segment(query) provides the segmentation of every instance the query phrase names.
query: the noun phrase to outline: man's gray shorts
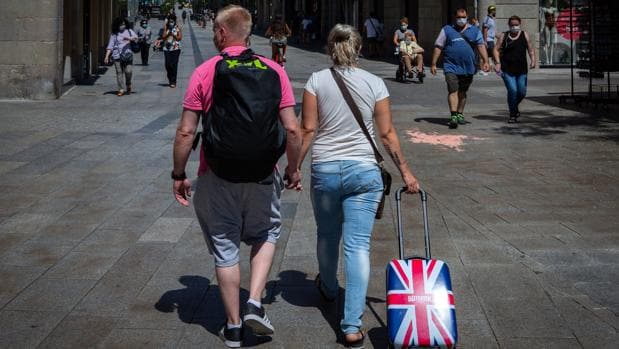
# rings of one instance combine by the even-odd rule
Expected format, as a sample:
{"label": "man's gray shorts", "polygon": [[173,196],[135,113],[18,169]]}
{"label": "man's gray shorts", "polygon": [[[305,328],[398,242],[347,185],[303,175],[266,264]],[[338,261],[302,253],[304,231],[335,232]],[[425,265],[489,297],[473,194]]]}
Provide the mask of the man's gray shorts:
{"label": "man's gray shorts", "polygon": [[466,93],[472,83],[473,79],[473,75],[458,75],[451,73],[445,73],[445,78],[447,85],[448,93],[452,93],[457,92]]}
{"label": "man's gray shorts", "polygon": [[232,183],[217,177],[212,171],[208,171],[197,179],[195,192],[193,201],[198,220],[203,231],[208,248],[215,259],[216,267],[228,267],[239,263],[239,252],[241,240],[249,245],[253,245],[265,242],[275,243],[279,237],[281,228],[280,201],[283,184],[281,177],[277,171],[264,181],[270,184],[246,183]]}

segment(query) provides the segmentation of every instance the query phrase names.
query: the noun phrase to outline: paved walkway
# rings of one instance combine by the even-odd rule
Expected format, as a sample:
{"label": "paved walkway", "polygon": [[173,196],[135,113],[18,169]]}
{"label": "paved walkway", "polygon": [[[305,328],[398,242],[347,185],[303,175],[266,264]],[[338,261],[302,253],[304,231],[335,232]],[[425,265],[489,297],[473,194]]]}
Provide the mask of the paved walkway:
{"label": "paved walkway", "polygon": [[[113,68],[90,86],[77,86],[56,102],[0,102],[0,329],[0,347],[193,347],[222,348],[215,334],[224,317],[211,261],[192,210],[181,207],[172,200],[170,178],[172,141],[186,83],[196,64],[213,55],[211,29],[186,28],[180,61],[178,89],[166,88],[162,53],[154,53],[148,67],[135,65],[134,95],[116,98]],[[493,75],[475,78],[466,115],[471,123],[452,132],[446,128],[445,86],[441,77],[429,77],[424,85],[395,83],[393,64],[361,60],[362,66],[385,78],[392,95],[394,118],[407,158],[430,197],[430,222],[434,256],[445,260],[451,268],[456,299],[460,348],[616,348],[619,306],[619,243],[617,205],[619,194],[619,128],[615,119],[552,106],[553,93],[569,90],[569,78],[553,71],[535,72],[530,77],[530,99],[523,104],[523,123],[508,126],[503,84]],[[337,348],[339,308],[324,307],[311,284],[317,269],[314,255],[315,227],[308,192],[285,192],[283,198],[284,229],[264,300],[277,333],[260,348]],[[391,200],[383,219],[376,222],[372,247],[372,277],[364,322],[371,347],[386,348],[384,270],[387,261],[397,253]],[[329,66],[326,55],[290,48],[288,69],[298,100],[310,72]],[[407,239],[407,249],[420,254],[418,197],[406,197],[406,230],[417,235]],[[257,52],[270,55],[265,38],[251,38]],[[247,338],[248,345],[260,344],[260,338]],[[197,163],[194,155],[188,173],[194,173]],[[307,188],[310,176],[306,171],[304,182]]]}

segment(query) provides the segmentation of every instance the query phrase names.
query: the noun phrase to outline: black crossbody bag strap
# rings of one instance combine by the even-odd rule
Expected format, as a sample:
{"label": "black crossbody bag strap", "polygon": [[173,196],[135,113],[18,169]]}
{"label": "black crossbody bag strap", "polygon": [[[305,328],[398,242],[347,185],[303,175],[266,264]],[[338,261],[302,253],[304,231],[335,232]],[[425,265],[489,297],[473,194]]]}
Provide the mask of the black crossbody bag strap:
{"label": "black crossbody bag strap", "polygon": [[349,91],[341,77],[337,71],[331,66],[330,70],[345,100],[352,112],[355,118],[365,135],[372,147],[376,161],[380,164],[384,163],[384,159],[379,152],[364,122],[360,111],[353,99]]}

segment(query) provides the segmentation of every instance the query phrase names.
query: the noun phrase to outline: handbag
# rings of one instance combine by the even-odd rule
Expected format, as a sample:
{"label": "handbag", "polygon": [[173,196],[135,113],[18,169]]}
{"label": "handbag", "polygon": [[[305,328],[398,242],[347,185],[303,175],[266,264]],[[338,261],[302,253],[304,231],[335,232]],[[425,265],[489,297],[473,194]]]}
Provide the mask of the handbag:
{"label": "handbag", "polygon": [[392,176],[386,169],[384,165],[384,159],[378,150],[362,118],[361,112],[355,103],[348,89],[338,72],[331,66],[330,70],[345,100],[352,112],[356,120],[357,121],[373,149],[374,155],[380,169],[383,183],[383,194],[374,218],[378,219],[382,218],[382,214],[384,209],[385,197],[389,195],[392,181]]}

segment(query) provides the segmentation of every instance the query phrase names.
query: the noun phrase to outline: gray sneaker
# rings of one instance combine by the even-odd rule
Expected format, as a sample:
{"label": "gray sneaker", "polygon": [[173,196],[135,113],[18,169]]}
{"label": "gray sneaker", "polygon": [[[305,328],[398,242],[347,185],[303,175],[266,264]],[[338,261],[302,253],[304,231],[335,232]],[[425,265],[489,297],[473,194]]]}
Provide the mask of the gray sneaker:
{"label": "gray sneaker", "polygon": [[245,325],[251,328],[256,335],[270,335],[274,333],[274,328],[267,316],[263,306],[257,307],[250,303],[246,303],[246,306],[243,319]]}

